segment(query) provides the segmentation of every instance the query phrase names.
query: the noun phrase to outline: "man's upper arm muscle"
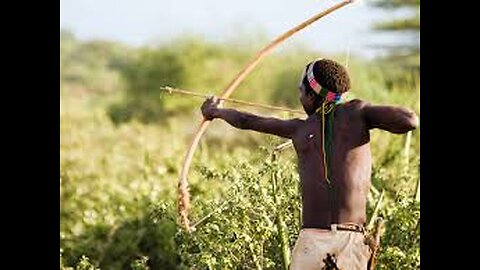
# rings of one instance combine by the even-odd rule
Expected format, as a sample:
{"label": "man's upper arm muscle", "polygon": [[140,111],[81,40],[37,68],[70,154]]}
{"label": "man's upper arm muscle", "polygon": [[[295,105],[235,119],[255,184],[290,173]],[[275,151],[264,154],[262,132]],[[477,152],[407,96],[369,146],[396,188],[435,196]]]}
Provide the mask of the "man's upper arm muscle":
{"label": "man's upper arm muscle", "polygon": [[271,134],[279,136],[286,138],[292,138],[300,125],[304,120],[296,119],[284,120],[276,118],[270,117],[264,117],[245,112],[241,112],[234,109],[216,109],[214,112],[214,118],[218,118],[222,119],[227,122],[231,125],[237,128],[241,129],[245,129],[254,130],[259,132]]}
{"label": "man's upper arm muscle", "polygon": [[244,129],[249,129],[254,130],[259,132],[271,134],[286,138],[292,138],[295,133],[300,125],[304,121],[299,119],[294,119],[284,120],[276,118],[270,117],[264,117],[258,116],[251,114],[246,114],[239,128]]}
{"label": "man's upper arm muscle", "polygon": [[360,101],[362,111],[366,124],[369,129],[377,128],[398,134],[405,133],[416,128],[418,124],[418,118],[414,112],[406,108],[395,106],[381,106],[373,105],[369,103],[364,101]]}

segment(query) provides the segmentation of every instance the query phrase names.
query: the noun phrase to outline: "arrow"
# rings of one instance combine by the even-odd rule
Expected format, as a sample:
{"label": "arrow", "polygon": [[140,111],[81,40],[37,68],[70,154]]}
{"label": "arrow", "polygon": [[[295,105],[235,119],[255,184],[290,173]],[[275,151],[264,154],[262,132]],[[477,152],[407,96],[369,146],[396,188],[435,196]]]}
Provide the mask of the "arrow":
{"label": "arrow", "polygon": [[[283,111],[300,114],[304,115],[307,114],[303,111],[277,106],[268,105],[250,102],[236,99],[228,98],[218,98],[218,99],[232,103],[235,103],[254,107],[258,107],[273,110]],[[211,97],[211,96],[204,94],[200,94],[200,93],[182,89],[174,88],[167,86],[163,87],[160,87],[160,90],[165,91],[171,94],[173,93],[186,95],[190,96],[194,96],[198,97],[207,98]]]}

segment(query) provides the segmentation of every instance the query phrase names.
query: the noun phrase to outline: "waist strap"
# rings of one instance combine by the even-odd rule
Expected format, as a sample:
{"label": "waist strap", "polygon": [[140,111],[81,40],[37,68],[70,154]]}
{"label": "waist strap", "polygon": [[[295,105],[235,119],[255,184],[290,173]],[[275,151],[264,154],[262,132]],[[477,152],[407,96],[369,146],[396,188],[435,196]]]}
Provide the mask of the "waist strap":
{"label": "waist strap", "polygon": [[365,233],[365,229],[362,225],[351,223],[345,223],[341,224],[331,224],[330,226],[326,226],[306,227],[302,227],[305,228],[319,229],[335,231],[337,230],[340,231],[350,231],[362,233]]}

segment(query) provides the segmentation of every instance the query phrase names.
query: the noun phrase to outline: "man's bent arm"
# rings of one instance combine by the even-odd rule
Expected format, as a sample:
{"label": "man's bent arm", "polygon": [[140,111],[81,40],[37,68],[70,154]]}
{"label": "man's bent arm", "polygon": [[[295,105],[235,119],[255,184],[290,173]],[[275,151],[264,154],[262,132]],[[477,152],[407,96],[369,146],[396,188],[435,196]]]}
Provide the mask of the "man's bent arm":
{"label": "man's bent arm", "polygon": [[365,103],[363,107],[363,112],[365,120],[367,125],[370,129],[377,128],[398,134],[402,134],[414,129],[418,126],[418,119],[415,113],[408,109],[400,107],[394,106],[377,106]]}
{"label": "man's bent arm", "polygon": [[214,118],[220,118],[224,120],[234,127],[241,129],[245,129],[254,130],[259,132],[271,134],[279,136],[286,138],[292,138],[295,132],[302,121],[301,119],[283,120],[279,119],[270,117],[263,117],[259,116],[249,113],[242,112],[232,109],[224,109],[218,108],[214,114]]}

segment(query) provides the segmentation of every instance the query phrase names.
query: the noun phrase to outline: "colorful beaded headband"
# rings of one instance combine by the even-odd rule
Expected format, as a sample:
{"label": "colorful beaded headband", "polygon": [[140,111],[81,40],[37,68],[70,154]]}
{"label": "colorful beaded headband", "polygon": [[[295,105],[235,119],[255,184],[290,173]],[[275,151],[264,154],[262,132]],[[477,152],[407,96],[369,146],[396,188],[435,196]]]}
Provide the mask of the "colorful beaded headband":
{"label": "colorful beaded headband", "polygon": [[316,62],[312,62],[308,67],[307,72],[307,79],[311,88],[320,96],[325,98],[327,102],[332,102],[339,103],[342,97],[342,94],[333,92],[321,86],[315,79],[313,72],[313,66]]}

